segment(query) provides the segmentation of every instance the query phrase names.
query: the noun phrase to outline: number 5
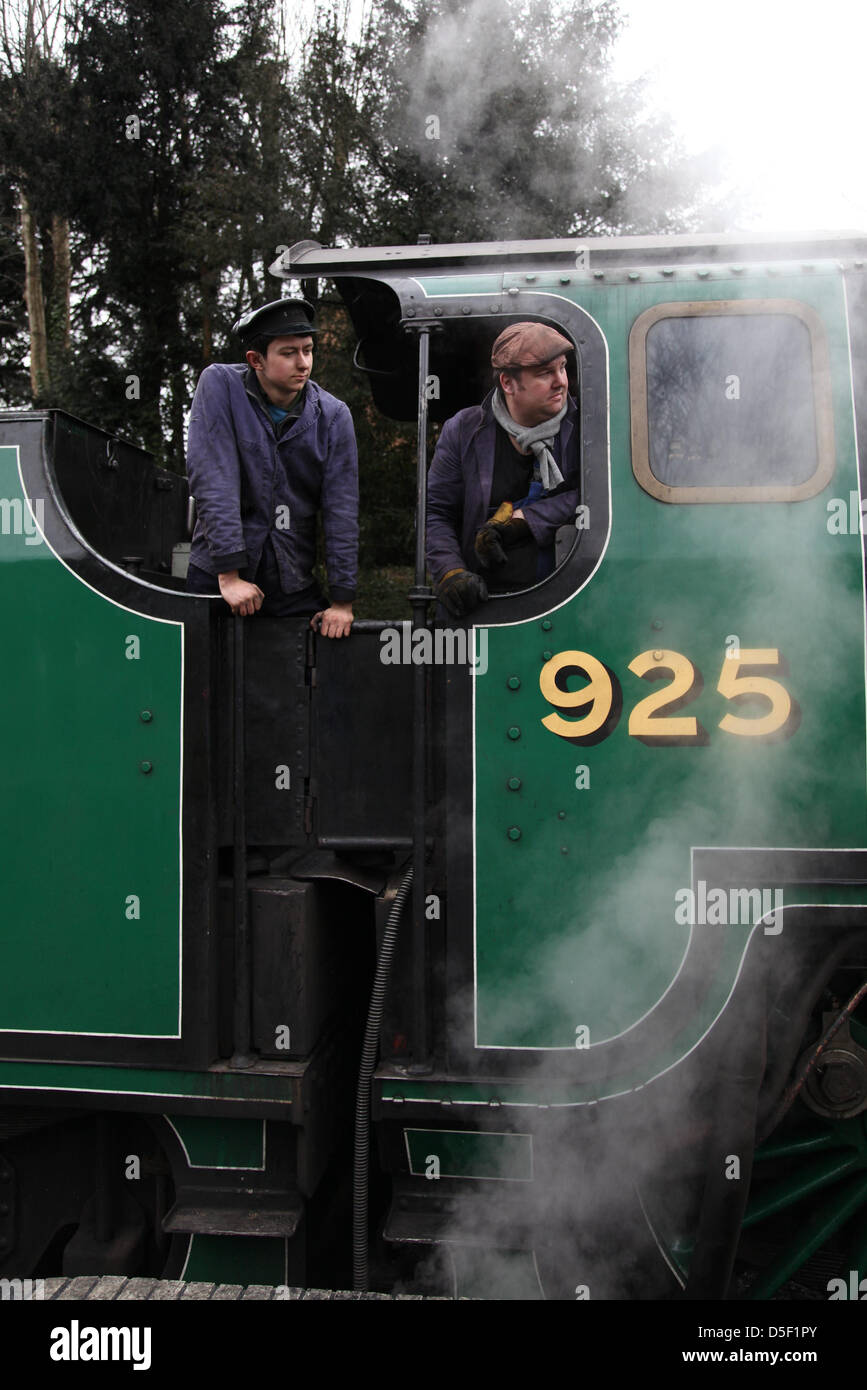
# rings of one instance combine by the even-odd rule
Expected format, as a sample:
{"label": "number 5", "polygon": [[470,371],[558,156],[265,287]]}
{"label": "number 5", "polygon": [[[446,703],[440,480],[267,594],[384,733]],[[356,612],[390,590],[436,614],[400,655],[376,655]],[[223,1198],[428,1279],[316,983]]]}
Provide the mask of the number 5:
{"label": "number 5", "polygon": [[766,676],[742,674],[742,668],[780,668],[779,649],[741,649],[739,656],[725,658],[717,689],[727,699],[736,700],[748,696],[761,696],[769,702],[770,708],[766,714],[749,718],[728,713],[718,724],[722,730],[739,736],[763,738],[776,734],[786,737],[793,733],[797,722],[797,706],[793,706],[790,695],[780,683]]}

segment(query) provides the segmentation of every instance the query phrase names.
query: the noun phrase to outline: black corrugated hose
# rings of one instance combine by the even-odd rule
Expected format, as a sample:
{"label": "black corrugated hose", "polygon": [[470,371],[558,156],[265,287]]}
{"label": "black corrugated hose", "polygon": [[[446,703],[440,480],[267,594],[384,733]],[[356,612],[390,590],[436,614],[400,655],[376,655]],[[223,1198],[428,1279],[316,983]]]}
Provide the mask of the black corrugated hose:
{"label": "black corrugated hose", "polygon": [[387,987],[395,947],[400,916],[406,903],[413,882],[413,870],[411,866],[401,882],[389,912],[378,959],[371,995],[360,1067],[356,1100],[353,1187],[353,1286],[355,1291],[366,1291],[369,1279],[368,1256],[369,1156],[370,1136],[370,1088],[378,1050],[378,1042]]}

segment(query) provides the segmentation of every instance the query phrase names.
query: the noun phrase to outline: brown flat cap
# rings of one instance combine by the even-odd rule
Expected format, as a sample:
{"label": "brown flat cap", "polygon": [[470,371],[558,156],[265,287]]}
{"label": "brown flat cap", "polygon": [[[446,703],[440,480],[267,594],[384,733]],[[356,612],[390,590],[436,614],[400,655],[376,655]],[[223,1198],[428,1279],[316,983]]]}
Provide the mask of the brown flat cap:
{"label": "brown flat cap", "polygon": [[544,365],[563,354],[573,350],[572,342],[552,328],[538,322],[520,322],[507,327],[497,338],[492,347],[491,366],[496,370]]}

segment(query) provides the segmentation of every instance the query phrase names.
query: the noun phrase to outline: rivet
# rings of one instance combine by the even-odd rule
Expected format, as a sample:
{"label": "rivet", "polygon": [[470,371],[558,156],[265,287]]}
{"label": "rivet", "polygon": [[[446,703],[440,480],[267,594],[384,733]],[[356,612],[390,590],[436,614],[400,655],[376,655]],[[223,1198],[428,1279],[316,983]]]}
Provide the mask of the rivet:
{"label": "rivet", "polygon": [[520,778],[516,776],[512,776],[507,781],[507,787],[509,790],[516,791],[521,788],[522,782]]}
{"label": "rivet", "polygon": [[537,277],[535,274],[531,274],[527,273],[529,274],[525,274],[525,281],[528,283],[532,283],[536,281]]}
{"label": "rivet", "polygon": [[662,630],[663,626],[662,621],[658,619],[654,619],[651,623],[652,630]]}
{"label": "rivet", "polygon": [[636,271],[632,271],[628,273],[628,279],[631,281],[638,281],[640,278],[640,273]]}
{"label": "rivet", "polygon": [[516,675],[511,675],[507,681],[507,685],[510,690],[517,690],[520,688],[521,684],[520,678]]}
{"label": "rivet", "polygon": [[709,275],[709,269],[700,269],[696,272],[699,278],[707,278]]}
{"label": "rivet", "polygon": [[414,318],[416,310],[410,307],[406,312],[406,318]]}
{"label": "rivet", "polygon": [[561,855],[568,855],[569,851],[567,846],[561,846],[560,853],[561,851]]}
{"label": "rivet", "polygon": [[543,631],[550,631],[553,626],[553,621],[549,618],[544,618],[541,622],[541,627]]}
{"label": "rivet", "polygon": [[463,305],[461,311],[463,315],[469,315],[471,312],[471,306]]}
{"label": "rivet", "polygon": [[405,1102],[405,1098],[402,1096],[395,1096],[391,1098],[391,1103],[395,1105],[401,1105]]}
{"label": "rivet", "polygon": [[498,1097],[493,1097],[489,1099],[488,1104],[490,1108],[500,1108],[502,1104]]}
{"label": "rivet", "polygon": [[489,307],[491,313],[495,313],[499,312],[500,308],[501,307],[499,303],[492,303]]}
{"label": "rivet", "polygon": [[563,820],[565,819],[567,814],[563,809],[558,812],[558,819]]}
{"label": "rivet", "polygon": [[666,277],[672,277],[675,273],[673,268],[664,268],[661,270],[661,274]]}
{"label": "rivet", "polygon": [[560,276],[559,279],[559,283],[563,285],[567,285],[571,283],[571,276]]}
{"label": "rivet", "polygon": [[516,826],[511,826],[508,831],[508,838],[512,841],[518,841],[521,837],[521,832],[520,828]]}
{"label": "rivet", "polygon": [[508,729],[508,739],[515,741],[521,738],[521,732],[520,728],[516,726],[513,726]]}
{"label": "rivet", "polygon": [[147,723],[151,722],[153,718],[152,711],[148,710],[142,710],[140,714],[140,718],[142,722]]}
{"label": "rivet", "polygon": [[140,764],[140,769],[142,773],[146,774],[150,774],[153,769],[153,764],[149,761],[142,761]]}
{"label": "rivet", "polygon": [[450,1106],[452,1103],[451,1098],[447,1096],[440,1098],[440,1104],[443,1106]]}
{"label": "rivet", "polygon": [[593,274],[595,279],[599,280],[604,279],[604,272],[600,270],[593,271]]}
{"label": "rivet", "polygon": [[554,653],[550,650],[547,649],[543,651],[541,658],[544,662],[550,661]]}
{"label": "rivet", "polygon": [[741,274],[744,270],[744,266],[739,264],[731,266],[731,270],[733,274]]}
{"label": "rivet", "polygon": [[512,297],[518,296],[519,291],[517,287],[510,287],[508,290],[508,294]]}
{"label": "rivet", "polygon": [[443,314],[443,310],[441,306],[434,307],[434,315],[440,318]]}
{"label": "rivet", "polygon": [[663,653],[662,650],[653,650],[653,659],[656,661],[662,661],[663,657]]}

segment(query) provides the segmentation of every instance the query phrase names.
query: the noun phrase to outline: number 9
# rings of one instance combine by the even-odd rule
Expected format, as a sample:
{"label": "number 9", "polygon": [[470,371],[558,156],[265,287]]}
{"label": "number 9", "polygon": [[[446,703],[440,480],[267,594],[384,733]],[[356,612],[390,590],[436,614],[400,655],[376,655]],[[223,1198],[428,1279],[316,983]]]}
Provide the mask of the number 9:
{"label": "number 9", "polygon": [[[563,719],[559,713],[546,715],[541,721],[546,729],[570,742],[582,744],[599,743],[616,728],[622,709],[622,691],[617,677],[595,657],[583,651],[564,651],[551,658],[541,670],[539,680],[541,692],[546,701],[557,711],[577,710],[589,706],[586,715],[576,719]],[[569,690],[564,683],[574,674],[586,675],[587,684],[576,690]]]}

